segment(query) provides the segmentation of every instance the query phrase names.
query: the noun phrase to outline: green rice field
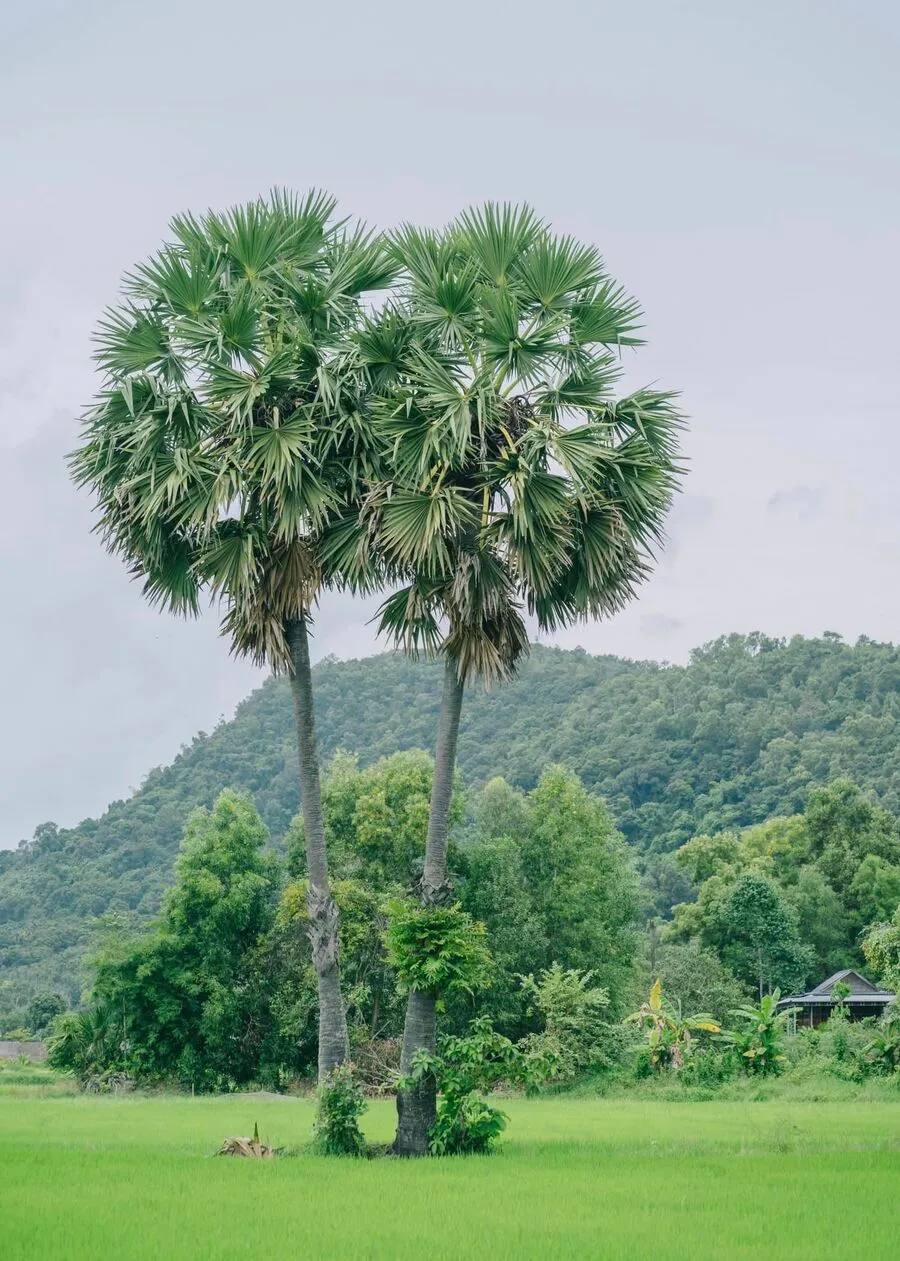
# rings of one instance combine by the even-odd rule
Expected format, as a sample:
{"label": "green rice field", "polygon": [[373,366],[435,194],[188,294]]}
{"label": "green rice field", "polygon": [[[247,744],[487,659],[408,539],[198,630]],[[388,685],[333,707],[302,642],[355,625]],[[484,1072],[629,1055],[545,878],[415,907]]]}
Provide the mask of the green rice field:
{"label": "green rice field", "polygon": [[[852,1258],[882,1261],[898,1257],[897,1207],[900,1202],[900,1100],[675,1102],[653,1099],[510,1099],[508,1135],[496,1156],[422,1161],[329,1159],[305,1153],[313,1117],[309,1100],[232,1096],[219,1098],[38,1096],[25,1089],[0,1094],[0,1255],[7,1261],[123,1261],[275,1258],[355,1259],[561,1258],[696,1259],[789,1258],[794,1261]],[[268,1163],[214,1157],[224,1136],[250,1134],[256,1122],[263,1140],[294,1151]],[[378,1101],[366,1117],[372,1142],[388,1141],[392,1130],[393,1104]]]}

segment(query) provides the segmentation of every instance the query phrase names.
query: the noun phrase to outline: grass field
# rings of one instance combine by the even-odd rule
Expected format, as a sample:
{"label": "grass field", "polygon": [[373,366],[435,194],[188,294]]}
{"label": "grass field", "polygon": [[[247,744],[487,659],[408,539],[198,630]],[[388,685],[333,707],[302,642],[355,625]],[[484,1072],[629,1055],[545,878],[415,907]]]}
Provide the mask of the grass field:
{"label": "grass field", "polygon": [[[738,1261],[743,1258],[887,1260],[898,1256],[897,1207],[900,1202],[900,1099],[875,1102],[690,1102],[586,1099],[510,1100],[508,1137],[495,1157],[416,1162],[331,1160],[303,1153],[313,1117],[309,1101],[249,1098],[31,1097],[0,1092],[0,1256],[9,1261],[277,1258],[349,1259],[576,1258]],[[255,1122],[270,1143],[299,1148],[299,1154],[266,1163],[211,1157],[225,1135],[251,1133]],[[377,1102],[366,1118],[372,1141],[389,1139],[393,1105]]]}

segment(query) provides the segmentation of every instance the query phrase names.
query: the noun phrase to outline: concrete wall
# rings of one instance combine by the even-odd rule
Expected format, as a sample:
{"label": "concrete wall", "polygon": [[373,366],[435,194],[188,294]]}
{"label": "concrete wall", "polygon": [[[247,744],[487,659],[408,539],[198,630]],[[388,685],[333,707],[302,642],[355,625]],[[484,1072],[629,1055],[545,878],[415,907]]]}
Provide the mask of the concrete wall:
{"label": "concrete wall", "polygon": [[23,1055],[34,1061],[43,1061],[46,1057],[46,1044],[41,1041],[0,1041],[0,1060],[14,1060]]}

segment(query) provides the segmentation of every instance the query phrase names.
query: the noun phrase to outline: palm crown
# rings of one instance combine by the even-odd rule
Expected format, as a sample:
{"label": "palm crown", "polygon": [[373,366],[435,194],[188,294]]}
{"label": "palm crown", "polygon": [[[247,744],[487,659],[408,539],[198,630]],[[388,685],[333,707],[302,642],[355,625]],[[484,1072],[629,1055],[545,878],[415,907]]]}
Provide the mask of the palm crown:
{"label": "palm crown", "polygon": [[381,240],[333,220],[334,201],[316,192],[302,200],[276,192],[269,198],[220,214],[176,217],[170,243],[126,278],[124,304],[108,313],[100,329],[98,359],[105,376],[104,387],[86,419],[83,441],[71,459],[75,479],[94,488],[100,508],[99,530],[109,549],[124,556],[150,599],[180,613],[196,613],[203,589],[225,604],[224,628],[236,650],[279,668],[288,665],[285,622],[310,612],[322,580],[316,544],[326,521],[346,510],[362,483],[374,475],[356,381],[340,370],[342,339],[360,317],[362,294],[389,284],[396,269]]}
{"label": "palm crown", "polygon": [[[382,626],[412,650],[442,650],[455,661],[461,678],[507,676],[527,647],[524,609],[545,629],[618,610],[646,575],[680,471],[676,446],[681,420],[671,395],[646,388],[616,400],[620,347],[638,345],[639,307],[608,276],[597,250],[551,233],[529,209],[489,205],[466,213],[440,234],[407,227],[393,237],[394,254],[405,272],[399,293],[358,337],[360,360],[385,384],[374,407],[376,430],[384,443],[392,477],[374,486],[358,527],[357,555],[369,557],[364,540],[374,540],[388,568],[406,581],[382,607]],[[348,530],[330,551],[349,571]]]}

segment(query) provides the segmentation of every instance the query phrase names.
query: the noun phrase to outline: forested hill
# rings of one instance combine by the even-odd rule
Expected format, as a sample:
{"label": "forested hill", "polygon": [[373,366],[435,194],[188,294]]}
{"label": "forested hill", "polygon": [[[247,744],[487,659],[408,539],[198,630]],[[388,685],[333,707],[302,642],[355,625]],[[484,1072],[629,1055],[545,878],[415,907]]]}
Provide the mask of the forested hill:
{"label": "forested hill", "polygon": [[[900,649],[863,640],[851,648],[832,636],[783,642],[758,636],[725,638],[697,651],[684,668],[536,647],[517,682],[491,693],[476,691],[465,702],[459,763],[464,780],[478,782],[498,774],[529,788],[549,761],[563,761],[608,800],[625,835],[638,850],[670,850],[695,834],[802,809],[808,784],[846,775],[876,792],[891,810],[900,811]],[[168,881],[184,818],[196,804],[209,804],[224,786],[250,791],[274,836],[283,834],[298,806],[298,787],[289,692],[286,683],[269,681],[240,706],[233,720],[194,740],[168,768],[153,771],[135,796],[111,806],[104,816],[63,832],[44,824],[28,847],[0,855],[0,1013],[38,977],[70,988],[89,921],[110,909],[151,913]],[[338,747],[357,752],[365,763],[404,747],[432,747],[440,686],[438,666],[387,655],[358,661],[322,661],[315,670],[321,750],[325,758]]]}

